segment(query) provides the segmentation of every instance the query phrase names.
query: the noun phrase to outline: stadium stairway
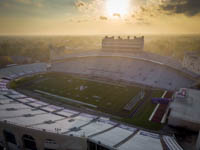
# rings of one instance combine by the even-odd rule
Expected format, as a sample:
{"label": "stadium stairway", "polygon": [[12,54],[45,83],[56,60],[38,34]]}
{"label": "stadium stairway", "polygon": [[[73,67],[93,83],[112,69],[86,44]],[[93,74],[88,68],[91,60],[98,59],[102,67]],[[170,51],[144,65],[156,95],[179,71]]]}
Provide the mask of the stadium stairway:
{"label": "stadium stairway", "polygon": [[[163,116],[164,118],[165,113],[167,110],[169,104],[159,104],[159,106],[151,120],[151,121],[159,123],[161,123]],[[171,98],[173,94],[173,92],[167,92],[164,96],[164,98]]]}

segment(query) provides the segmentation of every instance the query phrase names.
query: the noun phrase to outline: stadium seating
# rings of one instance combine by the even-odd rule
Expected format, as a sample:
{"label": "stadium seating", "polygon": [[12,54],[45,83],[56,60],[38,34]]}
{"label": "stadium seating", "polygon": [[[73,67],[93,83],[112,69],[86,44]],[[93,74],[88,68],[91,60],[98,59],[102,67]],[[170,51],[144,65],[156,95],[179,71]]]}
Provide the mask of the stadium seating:
{"label": "stadium seating", "polygon": [[193,81],[175,71],[174,69],[168,68],[159,64],[154,63],[143,60],[133,59],[121,57],[113,57],[85,57],[70,59],[66,60],[65,62],[55,63],[52,64],[52,71],[59,72],[63,72],[77,74],[82,74],[91,76],[95,76],[109,79],[123,81],[131,83],[136,83],[146,85],[152,87],[160,88],[170,90],[174,90],[192,85]]}
{"label": "stadium seating", "polygon": [[[153,63],[143,60],[133,59],[121,57],[111,56],[113,57],[104,56],[106,57],[85,57],[70,59],[64,62],[58,63],[53,63],[51,71],[71,73],[76,74],[80,74],[97,77],[115,80],[118,81],[123,81],[131,83],[136,83],[146,85],[152,87],[160,88],[170,90],[174,90],[178,89],[182,87],[188,87],[193,84],[193,81],[182,75],[172,69],[166,67],[152,62]],[[47,67],[46,63],[35,63],[33,64],[28,64],[16,66],[7,67],[0,70],[0,75],[6,77],[13,79],[22,76],[42,72],[47,72]]]}
{"label": "stadium seating", "polygon": [[33,64],[28,64],[16,66],[13,66],[1,69],[0,71],[0,75],[3,77],[8,77],[12,79],[22,76],[30,74],[38,73],[42,72],[46,72],[47,70],[46,63],[35,63]]}

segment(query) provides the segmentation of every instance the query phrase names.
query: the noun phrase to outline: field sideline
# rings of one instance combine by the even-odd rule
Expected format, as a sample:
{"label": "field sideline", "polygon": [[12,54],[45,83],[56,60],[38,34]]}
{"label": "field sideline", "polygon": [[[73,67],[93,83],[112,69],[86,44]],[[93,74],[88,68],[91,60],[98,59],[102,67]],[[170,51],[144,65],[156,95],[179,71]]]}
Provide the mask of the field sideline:
{"label": "field sideline", "polygon": [[[122,121],[150,129],[160,130],[161,126],[162,125],[154,123],[148,121],[148,119],[156,105],[151,103],[151,97],[160,97],[164,91],[160,90],[142,89],[141,87],[133,86],[124,86],[102,82],[96,82],[93,80],[88,80],[79,77],[61,73],[48,73],[46,74],[42,74],[24,78],[18,80],[11,83],[11,87],[14,88],[24,89],[32,91],[38,90],[46,92],[71,99],[85,103],[91,104],[97,106],[97,108],[92,108],[109,114],[121,117],[120,121]],[[137,102],[131,110],[127,111],[123,109],[126,104],[142,90],[144,90],[145,94],[144,98]],[[63,101],[61,102],[68,103],[67,101]]]}

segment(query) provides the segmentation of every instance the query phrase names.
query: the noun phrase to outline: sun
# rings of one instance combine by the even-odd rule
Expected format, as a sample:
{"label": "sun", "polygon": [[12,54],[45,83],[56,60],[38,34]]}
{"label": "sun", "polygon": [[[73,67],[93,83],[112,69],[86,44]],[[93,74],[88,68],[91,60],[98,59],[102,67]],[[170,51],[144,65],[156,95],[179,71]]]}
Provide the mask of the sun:
{"label": "sun", "polygon": [[125,15],[128,14],[129,10],[130,0],[107,0],[106,3],[106,11],[107,15],[111,16],[109,17],[116,16],[120,16],[120,17]]}

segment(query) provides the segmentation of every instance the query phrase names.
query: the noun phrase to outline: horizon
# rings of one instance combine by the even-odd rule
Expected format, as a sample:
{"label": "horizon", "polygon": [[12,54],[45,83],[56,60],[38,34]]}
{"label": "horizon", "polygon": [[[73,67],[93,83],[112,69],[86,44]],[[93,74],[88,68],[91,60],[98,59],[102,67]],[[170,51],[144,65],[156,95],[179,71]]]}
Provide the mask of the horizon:
{"label": "horizon", "polygon": [[200,36],[200,33],[139,33],[133,34],[135,33],[129,34],[108,34],[104,33],[106,34],[0,34],[0,37],[10,36],[11,37],[24,37],[22,36],[29,37],[33,37],[42,36],[46,37],[55,36],[62,36],[60,37],[64,36],[79,37],[84,36],[82,37],[87,36],[115,36],[113,37],[122,36],[138,36],[136,37],[143,36]]}

